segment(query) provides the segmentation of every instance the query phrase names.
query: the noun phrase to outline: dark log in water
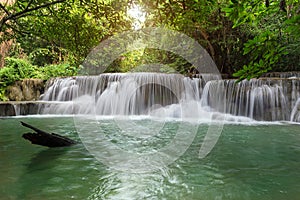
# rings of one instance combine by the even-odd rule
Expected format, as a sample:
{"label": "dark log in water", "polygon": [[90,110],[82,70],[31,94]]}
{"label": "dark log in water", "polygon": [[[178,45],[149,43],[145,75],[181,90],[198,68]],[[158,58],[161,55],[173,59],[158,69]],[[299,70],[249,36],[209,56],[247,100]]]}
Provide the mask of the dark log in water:
{"label": "dark log in water", "polygon": [[22,135],[23,138],[27,140],[31,141],[32,144],[35,144],[48,147],[57,147],[70,146],[77,143],[77,142],[69,138],[53,133],[48,133],[30,125],[24,122],[21,122],[22,125],[35,131],[35,133],[26,133]]}

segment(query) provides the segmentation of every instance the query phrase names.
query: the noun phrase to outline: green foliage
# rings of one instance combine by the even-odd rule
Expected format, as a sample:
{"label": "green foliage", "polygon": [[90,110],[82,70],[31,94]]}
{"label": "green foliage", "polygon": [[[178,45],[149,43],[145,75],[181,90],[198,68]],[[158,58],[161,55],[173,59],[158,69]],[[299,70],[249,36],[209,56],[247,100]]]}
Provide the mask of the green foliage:
{"label": "green foliage", "polygon": [[0,83],[0,101],[7,101],[8,99],[5,94],[6,92],[6,87],[2,87]]}
{"label": "green foliage", "polygon": [[[94,47],[99,44],[102,40],[116,33],[132,29],[131,20],[127,15],[127,7],[133,3],[129,0],[117,0],[113,1],[103,0],[76,0],[74,1],[64,1],[40,9],[34,10],[26,15],[11,21],[10,25],[15,30],[14,34],[10,36],[16,39],[34,64],[41,66],[48,64],[64,62],[80,64],[90,51]],[[204,46],[218,63],[222,63],[221,59],[226,59],[236,45],[240,46],[234,36],[231,31],[230,24],[227,24],[223,14],[219,9],[226,5],[227,0],[198,1],[192,0],[183,1],[179,0],[170,1],[160,0],[154,1],[138,0],[133,2],[139,4],[147,12],[145,25],[146,27],[157,26],[161,26],[180,31],[194,38]],[[165,57],[173,59],[167,63],[174,63],[172,67],[181,72],[185,72],[189,66],[185,65],[185,62],[181,62],[178,57],[175,63],[172,55]],[[24,10],[28,5],[28,1],[22,0],[8,8],[14,13]],[[133,58],[128,58],[128,66],[115,67],[112,71],[116,71],[118,67],[124,71],[130,70],[134,63],[129,63]],[[31,1],[30,8],[40,5],[44,3],[53,1],[38,0],[36,1]],[[154,56],[142,55],[146,57],[144,60],[155,60],[154,57],[160,58],[160,55],[153,52]],[[223,25],[225,29],[230,31],[223,32]],[[229,66],[231,64],[221,64]],[[217,52],[220,56],[216,56]],[[229,62],[229,59],[224,62]]]}
{"label": "green foliage", "polygon": [[[299,49],[300,43],[300,13],[298,13],[298,15],[293,16],[284,22],[283,26],[284,30],[284,34],[288,37],[285,43],[285,47],[288,54],[283,57],[278,68],[279,71],[300,71],[300,61],[299,63],[300,57],[300,47]],[[299,4],[299,8],[300,10],[300,6]]]}
{"label": "green foliage", "polygon": [[8,57],[5,60],[5,67],[0,69],[0,100],[7,100],[5,93],[7,86],[14,84],[17,81],[25,79],[34,78],[40,79],[47,80],[52,77],[67,76],[74,76],[78,74],[79,68],[69,64],[50,65],[43,67],[38,67],[31,64],[28,60]]}
{"label": "green foliage", "polygon": [[25,18],[33,14],[37,11],[54,7],[63,2],[66,2],[66,0],[19,0],[15,1],[1,1],[0,4],[0,14],[1,18],[0,21],[0,32],[4,32],[4,38],[7,39],[11,37],[14,37],[14,32],[18,32],[22,33],[26,32],[26,30],[22,30],[22,25],[19,20],[23,18]]}
{"label": "green foliage", "polygon": [[0,76],[1,84],[6,86],[14,83],[15,81],[24,79],[25,78],[42,78],[42,74],[39,71],[37,67],[30,64],[29,61],[21,59],[9,57],[5,59],[6,63],[6,67],[2,68],[0,71]]}
{"label": "green foliage", "polygon": [[[226,12],[226,16],[233,21],[233,27],[243,27],[247,29],[250,34],[250,37],[244,45],[243,51],[243,55],[245,55],[249,58],[248,63],[244,65],[241,69],[232,74],[240,80],[245,79],[249,79],[261,76],[263,74],[269,71],[279,71],[291,69],[294,66],[299,65],[299,53],[294,51],[299,48],[293,48],[294,45],[299,46],[300,44],[300,36],[299,32],[300,28],[299,23],[299,15],[296,10],[298,9],[299,4],[298,0],[291,0],[287,1],[288,5],[285,7],[281,5],[280,1],[275,1],[266,6],[263,1],[256,0],[252,1],[234,1],[232,0],[228,7],[222,9]],[[291,66],[289,67],[283,67],[285,66]]]}
{"label": "green foliage", "polygon": [[246,23],[256,25],[259,23],[259,18],[266,12],[266,8],[264,4],[264,1],[258,0],[254,0],[250,1],[244,0],[241,1],[231,0],[228,6],[224,8],[223,9],[223,10],[226,14],[227,17],[233,21],[233,28],[235,28]]}
{"label": "green foliage", "polygon": [[27,60],[25,60],[14,58],[7,58],[5,59],[6,63],[6,67],[0,69],[0,100],[8,100],[5,96],[6,87],[12,84],[16,81],[21,80],[25,78],[41,78],[41,74],[38,71],[36,67],[31,65]]}
{"label": "green foliage", "polygon": [[131,71],[138,72],[158,72],[173,73],[178,72],[183,74],[187,74],[188,70],[191,65],[185,59],[178,55],[174,53],[158,49],[147,48],[128,52],[126,53],[112,63],[105,72],[127,72]]}
{"label": "green foliage", "polygon": [[300,14],[296,15],[290,18],[285,21],[286,29],[285,31],[289,34],[294,35],[298,38],[300,38],[300,30],[299,32],[300,24]]}
{"label": "green foliage", "polygon": [[53,63],[55,59],[56,54],[47,48],[37,48],[30,52],[29,57],[30,61],[35,65],[43,66],[46,63]]}
{"label": "green foliage", "polygon": [[239,77],[239,81],[245,79],[250,79],[256,77],[258,77],[271,70],[275,63],[276,65],[282,56],[287,54],[285,47],[278,44],[277,38],[271,31],[267,31],[257,36],[253,39],[245,43],[244,47],[244,51],[243,55],[251,54],[251,60],[248,65],[244,65],[242,69],[232,75],[236,77]]}
{"label": "green foliage", "polygon": [[49,65],[42,67],[39,68],[39,69],[43,75],[43,79],[46,80],[47,80],[52,77],[60,77],[71,76],[75,76],[77,75],[80,68],[75,66],[76,65],[72,65],[65,63],[61,64],[53,65]]}
{"label": "green foliage", "polygon": [[[207,50],[218,66],[221,72],[231,74],[236,71],[235,76],[242,78],[258,77],[263,73],[270,70],[283,70],[300,69],[299,59],[300,31],[299,0],[285,0],[286,6],[279,5],[284,1],[242,0],[212,0],[208,1],[192,0],[158,0],[154,1],[142,0],[75,0],[71,1],[65,0],[18,0],[13,5],[1,4],[0,15],[4,16],[0,21],[0,30],[6,34],[1,34],[1,40],[14,39],[24,54],[33,65],[43,66],[50,73],[59,74],[51,64],[68,63],[72,66],[76,66],[82,63],[91,50],[102,41],[117,33],[132,29],[132,19],[127,14],[128,7],[134,3],[142,7],[146,13],[145,27],[156,27],[161,26],[182,32],[196,40]],[[110,66],[107,72],[125,72],[130,71],[137,66],[145,66],[152,63],[159,63],[168,66],[181,73],[185,73],[191,67],[185,60],[171,53],[149,49],[145,49],[138,52],[129,52],[123,55]],[[19,53],[12,52],[10,56],[15,56]]]}
{"label": "green foliage", "polygon": [[[77,64],[81,63],[93,47],[100,43],[106,37],[118,31],[130,29],[130,24],[125,18],[125,14],[127,6],[127,1],[98,1],[94,0],[90,1],[80,0],[71,1],[61,0],[61,2],[38,9],[32,11],[23,16],[11,21],[5,27],[11,27],[14,31],[12,35],[8,33],[6,39],[10,36],[19,42],[27,55],[29,55],[33,63],[42,66],[46,64],[52,64],[60,62],[65,62]],[[28,5],[28,1],[21,0],[10,6],[6,7],[14,13],[22,12]],[[29,7],[34,7],[55,1],[37,0],[39,1],[30,1]]]}

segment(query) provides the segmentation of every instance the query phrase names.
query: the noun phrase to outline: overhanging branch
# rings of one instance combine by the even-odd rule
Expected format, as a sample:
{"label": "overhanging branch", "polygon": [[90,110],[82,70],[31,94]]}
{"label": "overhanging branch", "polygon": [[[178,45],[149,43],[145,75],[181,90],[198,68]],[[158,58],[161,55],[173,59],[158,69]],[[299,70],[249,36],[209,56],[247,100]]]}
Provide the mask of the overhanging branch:
{"label": "overhanging branch", "polygon": [[0,8],[3,9],[6,14],[7,15],[3,17],[0,22],[0,31],[2,31],[2,29],[5,23],[10,20],[14,19],[15,20],[20,18],[21,17],[25,16],[29,13],[33,11],[34,11],[54,5],[60,3],[67,1],[65,0],[55,0],[57,1],[48,2],[41,5],[35,6],[37,7],[29,8],[29,7],[32,2],[33,1],[30,1],[27,7],[23,10],[19,12],[14,13],[10,13],[2,4],[1,2],[0,4]]}
{"label": "overhanging branch", "polygon": [[6,9],[4,5],[3,6],[1,2],[0,4],[0,8],[3,9],[6,14],[6,15],[10,15],[10,12]]}

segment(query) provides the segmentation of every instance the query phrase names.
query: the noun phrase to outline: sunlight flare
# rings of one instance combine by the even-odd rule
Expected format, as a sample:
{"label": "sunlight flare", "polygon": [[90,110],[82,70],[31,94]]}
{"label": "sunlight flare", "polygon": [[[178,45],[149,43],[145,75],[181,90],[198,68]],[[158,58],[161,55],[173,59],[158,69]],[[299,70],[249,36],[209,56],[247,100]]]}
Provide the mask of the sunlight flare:
{"label": "sunlight flare", "polygon": [[144,12],[142,8],[138,5],[134,4],[132,4],[127,11],[128,16],[132,19],[132,28],[135,30],[141,29],[144,24],[144,23],[146,19],[146,12]]}

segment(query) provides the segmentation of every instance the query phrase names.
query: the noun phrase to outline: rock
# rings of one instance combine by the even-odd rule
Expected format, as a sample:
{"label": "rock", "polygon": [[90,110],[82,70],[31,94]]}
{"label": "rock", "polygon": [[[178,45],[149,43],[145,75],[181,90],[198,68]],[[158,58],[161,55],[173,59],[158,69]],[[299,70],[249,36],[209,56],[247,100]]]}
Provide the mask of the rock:
{"label": "rock", "polygon": [[300,76],[300,71],[291,71],[289,72],[269,72],[262,75],[262,77],[268,77],[272,78],[276,77],[279,78],[299,78]]}
{"label": "rock", "polygon": [[0,102],[0,116],[9,116],[28,115],[34,115],[39,113],[38,111],[40,106],[42,106],[46,103],[42,102],[34,101],[9,101],[7,102]]}
{"label": "rock", "polygon": [[14,105],[9,103],[1,102],[0,103],[0,116],[15,116],[16,114]]}
{"label": "rock", "polygon": [[45,83],[43,80],[39,79],[25,79],[21,81],[17,81],[14,85],[8,87],[7,91],[7,95],[10,101],[32,101],[39,100],[40,95],[44,92]]}

